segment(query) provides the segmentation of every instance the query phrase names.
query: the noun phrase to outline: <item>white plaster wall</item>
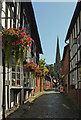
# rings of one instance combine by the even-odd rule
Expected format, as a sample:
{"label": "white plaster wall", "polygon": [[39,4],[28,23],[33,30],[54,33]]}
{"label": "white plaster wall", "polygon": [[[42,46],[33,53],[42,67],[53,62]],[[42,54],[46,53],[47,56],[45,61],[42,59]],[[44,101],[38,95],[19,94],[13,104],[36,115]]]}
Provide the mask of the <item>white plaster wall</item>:
{"label": "white plaster wall", "polygon": [[[19,30],[20,24],[19,25],[20,20],[20,9],[19,2],[17,2],[17,17],[16,24],[16,28],[18,28]],[[19,19],[19,20],[18,21],[18,19]]]}
{"label": "white plaster wall", "polygon": [[5,86],[5,95],[6,93],[5,97],[6,109],[7,110],[8,110],[8,106],[7,101],[8,97],[7,99],[8,95],[7,97],[7,86]]}
{"label": "white plaster wall", "polygon": [[[12,24],[11,26],[13,29],[13,19],[11,19],[12,20]],[[12,7],[12,11],[14,12],[14,7]]]}
{"label": "white plaster wall", "polygon": [[79,22],[79,16],[77,19],[77,34],[79,34],[80,27]]}
{"label": "white plaster wall", "polygon": [[72,83],[72,74],[70,72],[70,86]]}
{"label": "white plaster wall", "polygon": [[26,94],[25,99],[29,98],[28,97],[28,91],[26,91]]}
{"label": "white plaster wall", "polygon": [[75,72],[75,88],[77,88],[77,69]]}
{"label": "white plaster wall", "polygon": [[[2,2],[2,11],[1,16],[4,17],[5,17],[5,2]],[[2,22],[2,26],[5,27],[5,19],[2,19],[1,22]]]}
{"label": "white plaster wall", "polygon": [[[10,19],[8,19],[8,30],[10,27]],[[10,17],[10,11],[8,7],[8,17]]]}

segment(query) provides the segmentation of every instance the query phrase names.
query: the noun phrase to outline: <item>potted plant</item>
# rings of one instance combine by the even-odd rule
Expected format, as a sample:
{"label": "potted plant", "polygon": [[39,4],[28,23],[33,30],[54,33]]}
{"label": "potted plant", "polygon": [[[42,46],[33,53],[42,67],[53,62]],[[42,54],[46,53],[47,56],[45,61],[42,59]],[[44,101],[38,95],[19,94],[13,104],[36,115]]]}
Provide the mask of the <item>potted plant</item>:
{"label": "potted plant", "polygon": [[11,56],[14,55],[15,60],[15,64],[18,64],[20,60],[23,61],[23,58],[24,60],[26,50],[30,50],[29,49],[30,44],[33,44],[31,43],[35,41],[29,36],[31,35],[26,35],[26,28],[23,29],[23,28],[20,30],[15,28],[11,28],[7,29],[6,28],[2,30],[2,45],[3,51],[5,55],[5,63],[7,66],[10,61]]}

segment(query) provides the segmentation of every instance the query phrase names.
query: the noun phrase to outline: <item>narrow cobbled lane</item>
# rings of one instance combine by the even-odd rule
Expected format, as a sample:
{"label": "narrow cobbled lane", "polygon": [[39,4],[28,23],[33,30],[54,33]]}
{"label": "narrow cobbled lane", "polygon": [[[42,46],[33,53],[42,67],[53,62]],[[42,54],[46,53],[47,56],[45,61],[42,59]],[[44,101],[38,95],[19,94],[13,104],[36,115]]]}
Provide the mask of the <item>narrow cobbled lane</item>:
{"label": "narrow cobbled lane", "polygon": [[[40,96],[39,98],[35,100],[33,104],[29,104],[31,105],[29,107],[25,105],[26,106],[22,109],[24,109],[24,113],[21,112],[21,113],[19,117],[22,118],[79,118],[78,110],[77,110],[75,106],[69,98],[67,98],[67,96],[62,93],[60,93],[54,89],[52,89],[47,91],[46,91],[44,95]],[[18,111],[9,116],[9,118],[12,117],[10,118],[16,117],[16,113],[18,116]]]}

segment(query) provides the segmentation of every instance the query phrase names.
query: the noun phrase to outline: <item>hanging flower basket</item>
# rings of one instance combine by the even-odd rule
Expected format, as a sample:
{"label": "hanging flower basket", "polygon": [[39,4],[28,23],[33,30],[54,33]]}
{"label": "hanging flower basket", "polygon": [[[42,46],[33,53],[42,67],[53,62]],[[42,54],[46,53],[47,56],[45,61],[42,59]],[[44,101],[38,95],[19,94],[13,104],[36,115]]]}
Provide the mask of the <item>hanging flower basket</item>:
{"label": "hanging flower basket", "polygon": [[48,69],[46,68],[45,67],[42,71],[42,68],[39,68],[34,62],[30,62],[30,63],[25,64],[23,70],[23,72],[27,72],[27,73],[31,72],[33,76],[33,78],[38,77],[38,78],[42,78],[45,77],[48,72]]}
{"label": "hanging flower basket", "polygon": [[33,78],[37,76],[37,72],[40,72],[37,70],[41,69],[33,62],[31,62],[26,64],[25,63],[23,70],[23,72],[27,72],[27,73],[31,72],[33,76]]}
{"label": "hanging flower basket", "polygon": [[25,57],[25,54],[26,50],[29,50],[30,43],[31,45],[33,41],[34,42],[30,36],[31,35],[26,35],[26,28],[23,29],[23,27],[21,30],[14,28],[10,28],[8,29],[3,29],[2,32],[2,46],[5,56],[5,62],[7,65],[10,61],[10,59],[13,53],[15,60],[16,65],[18,62],[19,64],[20,59],[22,62]]}

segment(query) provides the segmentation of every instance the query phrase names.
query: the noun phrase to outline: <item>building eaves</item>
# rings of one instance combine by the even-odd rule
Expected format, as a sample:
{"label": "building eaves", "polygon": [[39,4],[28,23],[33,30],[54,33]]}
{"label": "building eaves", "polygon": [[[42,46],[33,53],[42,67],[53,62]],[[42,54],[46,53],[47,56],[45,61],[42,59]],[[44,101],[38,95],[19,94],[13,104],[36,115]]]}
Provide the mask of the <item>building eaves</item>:
{"label": "building eaves", "polygon": [[71,33],[76,21],[81,9],[81,0],[79,3],[78,1],[73,15],[68,31],[65,39],[65,43],[69,38]]}
{"label": "building eaves", "polygon": [[34,13],[33,9],[32,4],[33,3],[29,2],[28,1],[27,6],[29,14],[30,17],[31,15],[30,23],[31,27],[31,31],[32,37],[34,40],[36,44],[37,50],[40,54],[43,54],[42,48],[39,35],[38,32],[37,26]]}

